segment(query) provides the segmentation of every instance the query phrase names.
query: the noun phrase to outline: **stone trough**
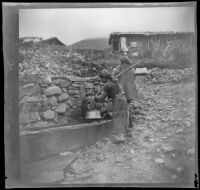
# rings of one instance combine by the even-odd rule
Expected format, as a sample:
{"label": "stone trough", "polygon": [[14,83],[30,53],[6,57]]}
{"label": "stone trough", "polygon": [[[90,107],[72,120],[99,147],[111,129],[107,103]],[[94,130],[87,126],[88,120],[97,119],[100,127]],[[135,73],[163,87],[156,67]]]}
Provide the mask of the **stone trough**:
{"label": "stone trough", "polygon": [[39,184],[42,183],[50,183],[58,181],[63,179],[63,170],[71,161],[75,159],[76,155],[71,155],[61,154],[64,152],[72,152],[77,149],[94,143],[100,139],[107,136],[111,133],[112,129],[111,120],[105,120],[103,121],[97,121],[89,123],[77,124],[77,125],[53,127],[45,129],[27,131],[20,134],[20,149],[21,171],[21,179],[27,183]]}

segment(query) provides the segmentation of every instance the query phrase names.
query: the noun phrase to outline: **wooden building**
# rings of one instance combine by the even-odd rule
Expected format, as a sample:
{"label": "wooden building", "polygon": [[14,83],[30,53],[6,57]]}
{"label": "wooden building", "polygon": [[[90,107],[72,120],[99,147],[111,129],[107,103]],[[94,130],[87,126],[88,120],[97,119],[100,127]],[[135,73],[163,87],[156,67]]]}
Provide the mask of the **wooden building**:
{"label": "wooden building", "polygon": [[194,40],[194,33],[190,32],[114,32],[110,34],[109,40],[109,44],[111,48],[113,53],[120,52],[125,54],[130,53],[131,53],[136,56],[140,55],[144,56],[147,55],[151,55],[153,50],[157,49],[155,50],[165,51],[166,47],[170,45],[172,43],[176,41],[180,41],[186,45],[186,46],[192,44]]}

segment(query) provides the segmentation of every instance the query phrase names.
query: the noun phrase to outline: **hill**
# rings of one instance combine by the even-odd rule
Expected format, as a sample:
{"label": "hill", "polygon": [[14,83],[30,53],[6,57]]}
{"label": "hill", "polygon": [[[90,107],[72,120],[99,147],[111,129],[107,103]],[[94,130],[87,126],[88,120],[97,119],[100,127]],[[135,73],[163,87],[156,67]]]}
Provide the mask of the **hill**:
{"label": "hill", "polygon": [[109,48],[108,39],[106,38],[96,38],[94,39],[90,39],[82,40],[73,44],[68,46],[68,48],[73,49],[91,49],[102,50],[108,48]]}

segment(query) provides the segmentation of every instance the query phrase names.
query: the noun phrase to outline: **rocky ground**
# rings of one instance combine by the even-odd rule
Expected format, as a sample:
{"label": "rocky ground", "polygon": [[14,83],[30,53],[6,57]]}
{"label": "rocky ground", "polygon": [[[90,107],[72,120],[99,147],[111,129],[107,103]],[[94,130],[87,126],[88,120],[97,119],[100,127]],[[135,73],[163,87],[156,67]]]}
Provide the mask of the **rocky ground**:
{"label": "rocky ground", "polygon": [[140,183],[144,184],[161,183],[166,186],[174,185],[194,187],[194,174],[197,173],[195,165],[195,145],[197,138],[197,132],[195,123],[195,111],[196,107],[195,100],[195,84],[193,80],[188,81],[182,80],[178,82],[156,82],[144,80],[138,80],[137,84],[140,96],[140,102],[143,108],[140,114],[135,114],[133,121],[134,126],[131,131],[132,137],[127,137],[120,143],[115,143],[109,138],[105,138],[99,141],[94,144],[73,152],[79,157],[71,166],[71,168],[65,171],[65,180],[59,183],[67,185],[70,184],[124,184],[124,185]]}

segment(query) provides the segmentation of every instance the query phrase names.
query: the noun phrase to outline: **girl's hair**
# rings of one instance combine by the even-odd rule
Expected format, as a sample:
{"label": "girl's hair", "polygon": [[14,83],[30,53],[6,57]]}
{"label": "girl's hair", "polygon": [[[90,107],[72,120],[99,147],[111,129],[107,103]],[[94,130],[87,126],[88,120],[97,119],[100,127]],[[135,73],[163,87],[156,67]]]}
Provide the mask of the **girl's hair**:
{"label": "girl's hair", "polygon": [[126,56],[122,56],[120,59],[121,64],[124,64],[131,65],[131,63],[130,59]]}

